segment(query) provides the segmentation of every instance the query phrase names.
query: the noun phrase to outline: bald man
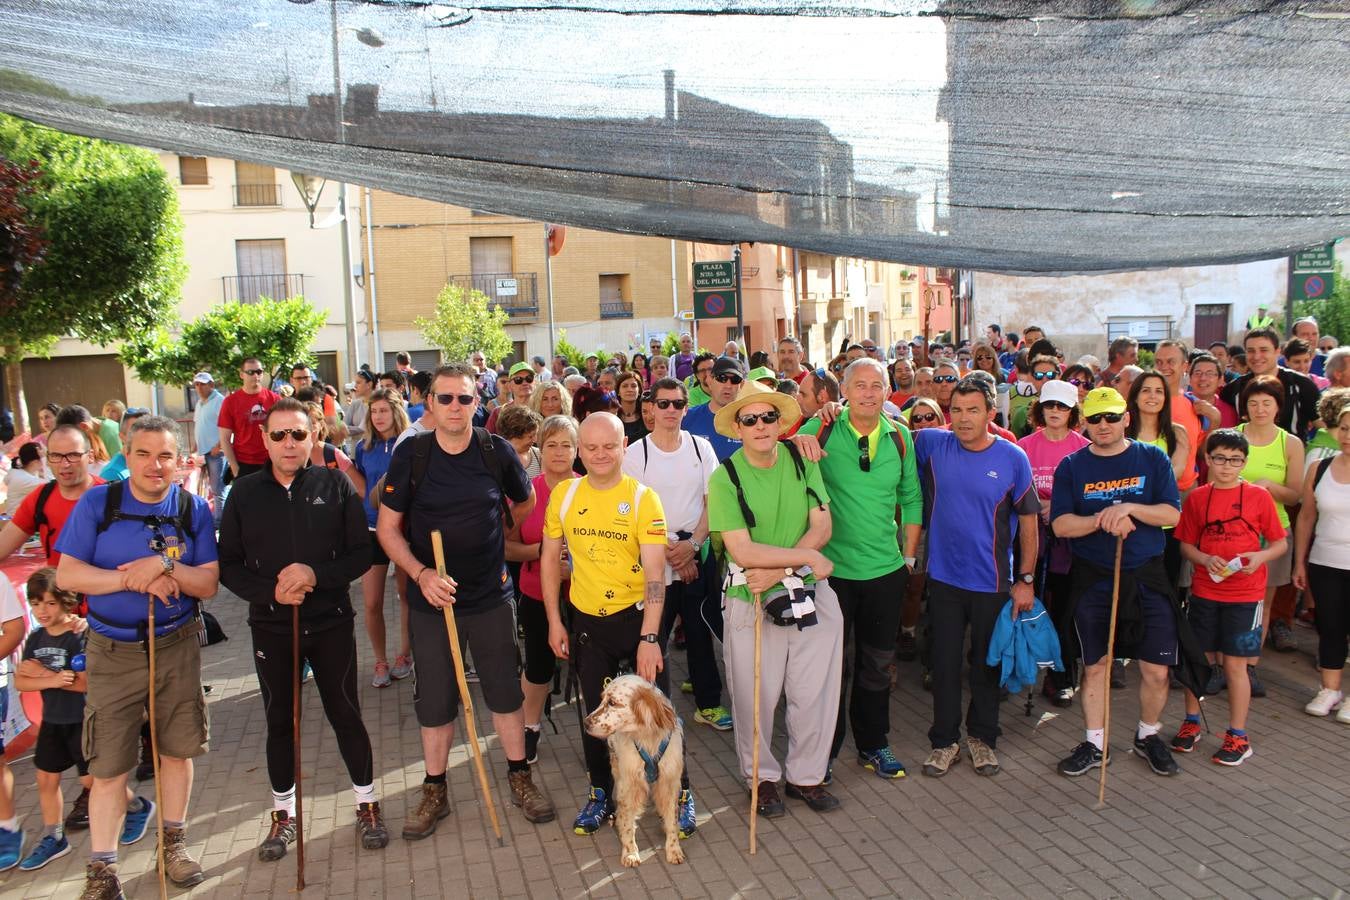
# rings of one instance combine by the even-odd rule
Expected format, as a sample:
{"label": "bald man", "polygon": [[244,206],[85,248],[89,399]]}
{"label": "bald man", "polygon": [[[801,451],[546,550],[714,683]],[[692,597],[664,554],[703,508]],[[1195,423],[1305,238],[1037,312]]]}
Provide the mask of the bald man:
{"label": "bald man", "polygon": [[[549,495],[540,555],[542,596],[549,624],[549,643],[558,658],[571,660],[579,679],[583,701],[588,713],[598,708],[605,683],[619,674],[621,662],[630,661],[638,674],[670,695],[664,648],[658,636],[664,610],[667,533],[663,507],[657,494],[623,472],[625,439],[622,421],[608,412],[588,415],[579,431],[579,453],[588,475],[559,484]],[[593,834],[614,814],[613,785],[607,742],[582,731],[583,748],[591,786],[588,798],[574,822],[575,834]],[[679,804],[680,837],[691,836],[696,828],[694,802],[686,775],[682,777]],[[560,599],[562,575],[561,550],[565,539],[572,563],[568,627]]]}

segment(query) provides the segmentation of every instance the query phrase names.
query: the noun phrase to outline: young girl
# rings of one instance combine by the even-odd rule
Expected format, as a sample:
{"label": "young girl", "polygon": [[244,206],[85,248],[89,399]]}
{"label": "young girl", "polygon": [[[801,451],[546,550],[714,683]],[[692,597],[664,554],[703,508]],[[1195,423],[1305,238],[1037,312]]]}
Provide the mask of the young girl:
{"label": "young girl", "polygon": [[[88,801],[92,779],[82,752],[82,732],[87,684],[83,664],[85,637],[76,630],[79,599],[75,593],[56,588],[56,569],[47,566],[35,572],[27,581],[27,596],[38,626],[27,638],[14,684],[21,691],[41,691],[43,711],[34,756],[44,833],[38,845],[18,864],[21,870],[36,870],[71,852],[64,830],[88,829]],[[155,806],[152,801],[137,797],[127,788],[128,808],[120,843],[133,843],[144,836]],[[69,816],[62,822],[63,799],[60,783],[63,771],[75,766],[83,789]]]}

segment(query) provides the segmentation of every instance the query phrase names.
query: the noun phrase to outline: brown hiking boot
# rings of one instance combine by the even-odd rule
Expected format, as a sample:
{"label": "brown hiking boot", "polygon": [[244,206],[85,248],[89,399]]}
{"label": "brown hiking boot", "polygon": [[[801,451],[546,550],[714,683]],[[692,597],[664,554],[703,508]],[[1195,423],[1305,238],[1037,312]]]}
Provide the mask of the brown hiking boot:
{"label": "brown hiking boot", "polygon": [[163,850],[165,872],[174,884],[181,887],[191,887],[201,883],[206,878],[201,866],[190,854],[187,848],[186,833],[185,828],[166,828],[164,830],[164,845]]}
{"label": "brown hiking boot", "polygon": [[123,900],[124,896],[117,874],[117,865],[98,861],[90,863],[87,867],[86,883],[83,891],[79,900]]}
{"label": "brown hiking boot", "polygon": [[84,830],[89,828],[89,802],[90,792],[89,788],[83,788],[73,803],[71,811],[64,820],[64,826],[67,831]]}
{"label": "brown hiking boot", "polygon": [[422,787],[422,795],[417,807],[406,816],[401,836],[408,840],[418,840],[430,836],[436,829],[438,821],[450,815],[450,808],[447,792],[447,785],[424,783]]}
{"label": "brown hiking boot", "polygon": [[555,810],[553,804],[533,782],[531,772],[526,770],[507,773],[513,805],[521,808],[525,818],[532,823],[543,823],[551,821],[555,818]]}
{"label": "brown hiking boot", "polygon": [[257,854],[260,861],[278,861],[287,854],[288,846],[296,840],[296,823],[285,810],[272,810],[271,815],[271,823],[268,835],[259,846]]}
{"label": "brown hiking boot", "polygon": [[387,846],[389,839],[389,835],[383,819],[378,801],[368,803],[359,803],[356,815],[356,827],[362,847],[369,850],[381,849]]}

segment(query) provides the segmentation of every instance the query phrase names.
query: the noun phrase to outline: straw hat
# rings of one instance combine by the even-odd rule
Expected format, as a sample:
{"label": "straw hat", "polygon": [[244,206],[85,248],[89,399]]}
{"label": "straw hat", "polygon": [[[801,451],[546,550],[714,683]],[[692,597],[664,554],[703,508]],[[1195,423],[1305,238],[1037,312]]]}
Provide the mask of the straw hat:
{"label": "straw hat", "polygon": [[716,412],[714,420],[715,431],[728,438],[739,439],[736,417],[744,407],[756,404],[767,404],[773,406],[781,415],[780,421],[784,429],[791,429],[801,418],[801,411],[796,399],[755,381],[745,381],[734,400]]}

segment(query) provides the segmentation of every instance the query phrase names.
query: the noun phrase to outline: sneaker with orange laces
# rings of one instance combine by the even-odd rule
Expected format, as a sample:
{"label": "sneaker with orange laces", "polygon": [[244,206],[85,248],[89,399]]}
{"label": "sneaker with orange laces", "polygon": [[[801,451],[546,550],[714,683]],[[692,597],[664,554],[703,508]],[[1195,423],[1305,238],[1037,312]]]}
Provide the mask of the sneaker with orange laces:
{"label": "sneaker with orange laces", "polygon": [[1201,728],[1198,722],[1184,720],[1177,734],[1172,738],[1171,745],[1172,749],[1179,752],[1188,753],[1193,751],[1202,734]]}
{"label": "sneaker with orange laces", "polygon": [[1230,730],[1226,732],[1222,746],[1212,757],[1212,761],[1218,764],[1233,767],[1238,766],[1253,754],[1249,740],[1246,735],[1237,735]]}
{"label": "sneaker with orange laces", "polygon": [[387,662],[383,661],[376,661],[374,675],[372,682],[372,686],[376,688],[383,688],[389,686],[391,682],[390,668]]}

